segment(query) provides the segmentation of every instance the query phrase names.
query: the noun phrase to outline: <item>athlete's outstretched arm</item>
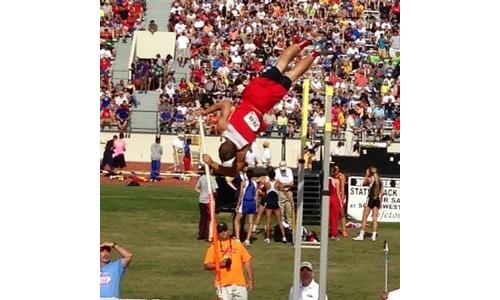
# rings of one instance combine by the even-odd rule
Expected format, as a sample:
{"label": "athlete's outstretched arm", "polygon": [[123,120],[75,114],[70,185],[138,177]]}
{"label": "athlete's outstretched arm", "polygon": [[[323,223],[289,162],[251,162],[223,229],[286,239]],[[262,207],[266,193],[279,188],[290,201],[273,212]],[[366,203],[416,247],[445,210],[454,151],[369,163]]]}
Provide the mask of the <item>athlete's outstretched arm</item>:
{"label": "athlete's outstretched arm", "polygon": [[224,100],[216,103],[212,105],[206,109],[200,110],[195,112],[195,114],[199,116],[200,115],[204,116],[216,111],[221,111],[221,118],[224,116],[229,116],[229,113],[232,105],[228,100]]}
{"label": "athlete's outstretched arm", "polygon": [[202,159],[203,157],[203,162],[207,164],[214,170],[214,174],[216,175],[229,176],[233,177],[237,175],[239,171],[243,170],[246,164],[245,159],[246,153],[250,147],[250,143],[238,151],[231,167],[223,166],[212,160],[212,158],[207,154],[203,154]]}

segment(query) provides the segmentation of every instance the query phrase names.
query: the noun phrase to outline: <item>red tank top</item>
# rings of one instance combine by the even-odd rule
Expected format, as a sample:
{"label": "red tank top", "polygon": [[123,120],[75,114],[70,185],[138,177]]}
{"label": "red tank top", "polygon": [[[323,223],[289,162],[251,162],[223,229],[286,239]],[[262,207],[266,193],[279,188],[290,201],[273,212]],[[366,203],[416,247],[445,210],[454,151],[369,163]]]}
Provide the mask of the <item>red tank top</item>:
{"label": "red tank top", "polygon": [[268,78],[263,77],[259,77],[252,80],[244,90],[242,94],[242,101],[229,118],[229,125],[223,135],[235,143],[238,149],[242,148],[247,144],[254,142],[257,134],[268,129],[264,121],[262,115],[271,109],[287,94],[287,90],[280,84]]}

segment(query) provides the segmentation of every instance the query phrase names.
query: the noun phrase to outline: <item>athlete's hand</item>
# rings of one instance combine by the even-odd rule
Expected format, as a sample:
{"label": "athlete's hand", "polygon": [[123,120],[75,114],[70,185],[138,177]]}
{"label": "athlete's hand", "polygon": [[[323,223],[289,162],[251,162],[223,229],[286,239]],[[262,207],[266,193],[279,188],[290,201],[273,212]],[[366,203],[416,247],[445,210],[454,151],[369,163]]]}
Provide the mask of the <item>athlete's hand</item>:
{"label": "athlete's hand", "polygon": [[213,161],[209,155],[207,154],[203,154],[202,156],[203,162],[210,166]]}

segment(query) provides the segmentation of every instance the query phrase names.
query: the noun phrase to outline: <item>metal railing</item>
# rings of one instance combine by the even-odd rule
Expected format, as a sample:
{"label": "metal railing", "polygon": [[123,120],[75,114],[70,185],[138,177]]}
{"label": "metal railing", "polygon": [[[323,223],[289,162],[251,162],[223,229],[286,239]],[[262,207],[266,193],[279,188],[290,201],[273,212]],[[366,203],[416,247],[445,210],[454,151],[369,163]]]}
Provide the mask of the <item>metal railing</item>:
{"label": "metal railing", "polygon": [[[185,133],[185,126],[166,126],[161,129],[160,122],[160,114],[158,111],[150,110],[131,110],[131,118],[127,132],[166,134],[176,134],[180,132]],[[392,121],[386,121],[379,137],[374,134],[362,134],[361,132],[355,135],[355,140],[364,143],[377,142],[385,140],[390,140],[392,133]],[[273,126],[271,129],[261,134],[260,137],[273,138],[282,138],[285,134],[287,139],[300,139],[299,127],[293,134],[288,135],[278,128],[278,126]],[[340,128],[332,132],[331,141],[345,141],[345,128]],[[318,140],[323,140],[323,128],[318,128],[313,139]],[[101,129],[102,132],[111,132],[115,131],[113,126],[113,129]],[[208,136],[214,136],[218,134],[211,134],[208,132],[204,132]],[[196,130],[192,130],[190,133],[197,134]],[[399,138],[392,140],[395,142],[399,142]]]}

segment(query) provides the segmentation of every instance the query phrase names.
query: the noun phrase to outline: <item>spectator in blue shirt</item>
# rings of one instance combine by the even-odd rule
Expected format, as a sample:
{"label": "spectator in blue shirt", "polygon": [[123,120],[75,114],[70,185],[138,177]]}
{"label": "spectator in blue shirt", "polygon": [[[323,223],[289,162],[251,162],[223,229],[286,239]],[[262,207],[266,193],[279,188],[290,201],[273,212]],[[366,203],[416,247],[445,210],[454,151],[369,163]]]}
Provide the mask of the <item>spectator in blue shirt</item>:
{"label": "spectator in blue shirt", "polygon": [[101,110],[103,110],[105,108],[109,107],[111,103],[111,101],[110,97],[106,96],[104,96],[101,101]]}
{"label": "spectator in blue shirt", "polygon": [[124,103],[118,107],[118,108],[115,113],[115,117],[117,122],[118,130],[119,128],[120,132],[125,132],[127,129],[129,124],[130,118],[130,112],[128,106],[124,100]]}
{"label": "spectator in blue shirt", "polygon": [[[100,247],[100,299],[118,299],[120,296],[120,286],[122,277],[131,261],[133,256],[133,254],[123,247],[111,242],[103,242]],[[112,249],[115,249],[122,258],[115,260],[111,260],[111,254]]]}
{"label": "spectator in blue shirt", "polygon": [[174,109],[173,118],[172,116],[173,122],[173,127],[174,127],[176,131],[183,131],[185,126],[186,117],[181,112],[176,109]]}
{"label": "spectator in blue shirt", "polygon": [[160,130],[162,131],[166,131],[170,132],[171,131],[172,119],[172,115],[170,111],[163,111],[160,115]]}
{"label": "spectator in blue shirt", "polygon": [[212,69],[215,71],[220,68],[220,67],[224,65],[224,64],[223,60],[219,57],[218,57],[214,59],[212,63]]}

